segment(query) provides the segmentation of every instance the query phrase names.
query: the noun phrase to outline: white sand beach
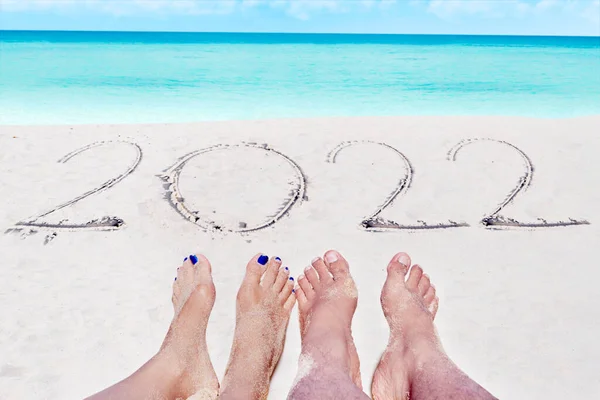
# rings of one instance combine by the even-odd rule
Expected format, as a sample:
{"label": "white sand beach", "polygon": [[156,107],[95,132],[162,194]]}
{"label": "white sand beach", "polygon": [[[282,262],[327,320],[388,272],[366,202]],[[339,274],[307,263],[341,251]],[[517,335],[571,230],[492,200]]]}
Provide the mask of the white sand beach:
{"label": "white sand beach", "polygon": [[[181,259],[195,252],[204,254],[212,261],[217,297],[208,328],[208,346],[217,374],[222,377],[229,354],[235,322],[235,296],[248,260],[257,253],[281,257],[296,278],[314,257],[333,247],[347,257],[360,294],[353,329],[365,388],[369,388],[373,371],[387,343],[388,329],[378,300],[388,261],[397,251],[405,251],[430,274],[441,301],[436,323],[446,351],[463,370],[495,396],[506,399],[594,399],[600,392],[600,317],[600,271],[597,253],[600,240],[600,116],[571,119],[536,119],[509,117],[374,117],[215,122],[173,125],[5,126],[0,127],[0,399],[76,399],[90,395],[129,375],[158,350],[172,317],[171,286]],[[269,399],[284,399],[294,380],[300,348],[297,312],[293,312],[283,356],[272,383]],[[105,189],[53,212],[48,211],[104,184]],[[375,213],[395,193],[397,197],[364,229],[360,222]],[[67,157],[71,152],[99,142],[108,142]],[[479,222],[487,215],[490,226]]]}

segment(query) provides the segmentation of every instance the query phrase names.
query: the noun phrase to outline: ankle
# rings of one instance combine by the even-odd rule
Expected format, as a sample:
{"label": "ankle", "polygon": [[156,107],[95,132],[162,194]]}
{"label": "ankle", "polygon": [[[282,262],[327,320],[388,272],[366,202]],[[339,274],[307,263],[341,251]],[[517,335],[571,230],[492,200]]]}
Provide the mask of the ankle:
{"label": "ankle", "polygon": [[220,399],[225,400],[236,400],[240,399],[251,400],[261,400],[267,398],[269,386],[269,377],[250,377],[243,371],[232,371],[227,371],[222,383],[220,394]]}
{"label": "ankle", "polygon": [[422,336],[416,336],[411,339],[407,338],[403,335],[392,335],[389,340],[386,352],[392,360],[406,360],[413,364],[417,368],[425,364],[439,359],[444,353],[440,343],[436,337]]}
{"label": "ankle", "polygon": [[183,374],[190,368],[196,366],[202,353],[208,354],[206,343],[198,340],[182,340],[179,338],[175,340],[167,338],[154,358],[159,362],[168,364],[169,371],[178,376]]}
{"label": "ankle", "polygon": [[345,332],[336,334],[329,332],[316,332],[312,333],[307,333],[302,340],[302,354],[314,361],[315,365],[330,366],[339,369],[350,370],[350,356],[348,348],[348,341],[352,340],[350,334]]}
{"label": "ankle", "polygon": [[302,340],[307,340],[311,337],[315,337],[327,339],[333,337],[338,338],[345,337],[351,337],[351,321],[346,318],[342,317],[337,313],[327,307],[323,307],[312,313],[306,325]]}
{"label": "ankle", "polygon": [[274,369],[273,360],[276,358],[274,353],[267,349],[260,349],[252,347],[255,343],[248,343],[242,347],[238,342],[232,348],[229,364],[226,369],[221,392],[221,399],[266,399],[266,395],[268,391],[271,376]]}

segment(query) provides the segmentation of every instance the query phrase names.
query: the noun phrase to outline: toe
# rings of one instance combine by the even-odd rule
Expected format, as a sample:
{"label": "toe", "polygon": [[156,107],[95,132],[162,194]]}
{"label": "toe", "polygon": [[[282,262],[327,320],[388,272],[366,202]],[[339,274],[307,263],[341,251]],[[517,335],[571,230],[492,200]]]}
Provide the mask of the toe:
{"label": "toe", "polygon": [[305,296],[309,300],[313,298],[314,294],[314,290],[307,278],[305,278],[303,274],[298,277],[298,284],[302,290]]}
{"label": "toe", "polygon": [[192,263],[188,259],[182,266],[178,268],[176,282],[183,287],[189,284],[193,283],[195,274],[195,269]]}
{"label": "toe", "polygon": [[[189,270],[194,266],[192,265],[194,265],[190,259],[189,255],[188,257],[185,258],[181,266],[177,269],[178,273],[183,273],[186,269]],[[178,278],[179,280],[179,276],[178,274]]]}
{"label": "toe", "polygon": [[212,283],[212,267],[208,259],[204,255],[200,254],[195,255],[197,261],[195,265],[196,269],[196,273],[198,278],[198,283],[203,284],[208,284]]}
{"label": "toe", "polygon": [[284,308],[288,313],[292,310],[296,300],[296,295],[293,293],[291,293],[287,299],[284,304]]}
{"label": "toe", "polygon": [[411,260],[408,254],[402,252],[395,255],[390,262],[387,267],[388,275],[392,276],[396,276],[404,278],[409,269],[411,265]]}
{"label": "toe", "polygon": [[429,305],[428,309],[431,313],[433,317],[435,317],[437,313],[439,305],[439,298],[437,297],[436,296],[430,305]]}
{"label": "toe", "polygon": [[264,259],[265,256],[259,253],[253,257],[247,265],[246,271],[246,275],[245,280],[253,283],[258,284],[265,270],[266,261]]}
{"label": "toe", "polygon": [[436,293],[435,289],[433,285],[431,285],[423,297],[424,302],[427,307],[432,303],[435,298]]}
{"label": "toe", "polygon": [[276,280],[281,264],[281,260],[277,258],[273,258],[268,261],[266,269],[262,279],[262,283],[263,287],[269,287],[273,286]]}
{"label": "toe", "polygon": [[305,274],[306,278],[310,284],[315,290],[319,287],[320,287],[320,283],[318,275],[316,271],[312,266],[309,266],[305,268]]}
{"label": "toe", "polygon": [[422,268],[418,265],[414,265],[411,269],[409,273],[409,276],[406,283],[407,288],[413,291],[417,291],[418,284],[423,274],[423,272]]}
{"label": "toe", "polygon": [[186,268],[185,264],[180,267],[177,268],[176,277],[175,281],[180,280],[181,280],[182,277],[184,273],[185,268]]}
{"label": "toe", "polygon": [[325,255],[325,262],[334,279],[344,279],[349,276],[349,266],[347,262],[340,253],[334,250],[329,250]]}
{"label": "toe", "polygon": [[316,271],[317,272],[319,277],[319,281],[323,283],[326,283],[332,280],[332,276],[323,260],[320,258],[315,258],[311,263],[313,267]]}
{"label": "toe", "polygon": [[289,277],[287,282],[284,286],[279,295],[279,298],[282,303],[286,301],[288,299],[294,288],[295,283],[293,277]]}
{"label": "toe", "polygon": [[287,282],[289,277],[289,268],[285,267],[286,268],[280,268],[275,282],[273,286],[273,290],[277,293],[279,293]]}
{"label": "toe", "polygon": [[177,280],[174,280],[172,288],[173,288],[173,290],[172,301],[175,302],[180,295],[181,293],[181,288],[180,284],[178,284]]}
{"label": "toe", "polygon": [[[304,306],[308,301],[308,300],[304,291],[300,285],[299,285],[295,287],[295,294],[299,304],[299,306]],[[298,279],[300,280],[300,276]]]}
{"label": "toe", "polygon": [[418,284],[418,290],[420,295],[423,296],[426,294],[430,287],[430,279],[428,275],[427,274],[423,274]]}

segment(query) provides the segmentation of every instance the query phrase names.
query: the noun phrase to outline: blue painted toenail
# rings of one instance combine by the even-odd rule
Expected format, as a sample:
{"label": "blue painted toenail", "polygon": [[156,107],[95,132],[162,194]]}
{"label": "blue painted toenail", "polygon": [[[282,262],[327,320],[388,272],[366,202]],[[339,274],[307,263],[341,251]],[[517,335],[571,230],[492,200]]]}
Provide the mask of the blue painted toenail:
{"label": "blue painted toenail", "polygon": [[267,264],[269,257],[265,255],[261,255],[258,259],[257,262],[262,265],[266,265],[266,262]]}
{"label": "blue painted toenail", "polygon": [[190,255],[189,257],[191,262],[195,265],[198,261],[198,260],[197,256],[193,255]]}
{"label": "blue painted toenail", "polygon": [[185,257],[184,260],[184,262],[188,260],[188,257]]}
{"label": "blue painted toenail", "polygon": [[292,277],[290,277],[289,280],[294,281],[294,278]]}
{"label": "blue painted toenail", "polygon": [[177,277],[175,277],[174,279],[176,282],[177,278]]}
{"label": "blue painted toenail", "polygon": [[295,289],[294,290],[293,288],[292,293],[295,293]]}
{"label": "blue painted toenail", "polygon": [[280,261],[281,261],[281,258],[277,257],[276,256],[275,260]]}
{"label": "blue painted toenail", "polygon": [[286,269],[284,270],[289,271],[289,268],[287,267],[284,268]]}

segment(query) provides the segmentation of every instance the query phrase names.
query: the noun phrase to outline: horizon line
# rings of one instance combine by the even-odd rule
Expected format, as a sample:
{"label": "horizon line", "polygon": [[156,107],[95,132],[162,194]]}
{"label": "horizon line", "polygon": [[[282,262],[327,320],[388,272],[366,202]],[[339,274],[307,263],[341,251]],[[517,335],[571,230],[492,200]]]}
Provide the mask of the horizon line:
{"label": "horizon line", "polygon": [[361,35],[384,36],[473,36],[496,37],[552,37],[557,38],[561,37],[576,38],[596,38],[600,39],[600,34],[596,35],[553,35],[531,34],[524,35],[516,34],[481,34],[459,33],[451,33],[446,34],[442,33],[382,33],[334,32],[285,32],[263,31],[163,31],[139,30],[96,30],[42,29],[4,29],[0,28],[0,32],[61,32],[65,33],[69,32],[74,33],[159,33],[182,34],[263,34],[286,35]]}

